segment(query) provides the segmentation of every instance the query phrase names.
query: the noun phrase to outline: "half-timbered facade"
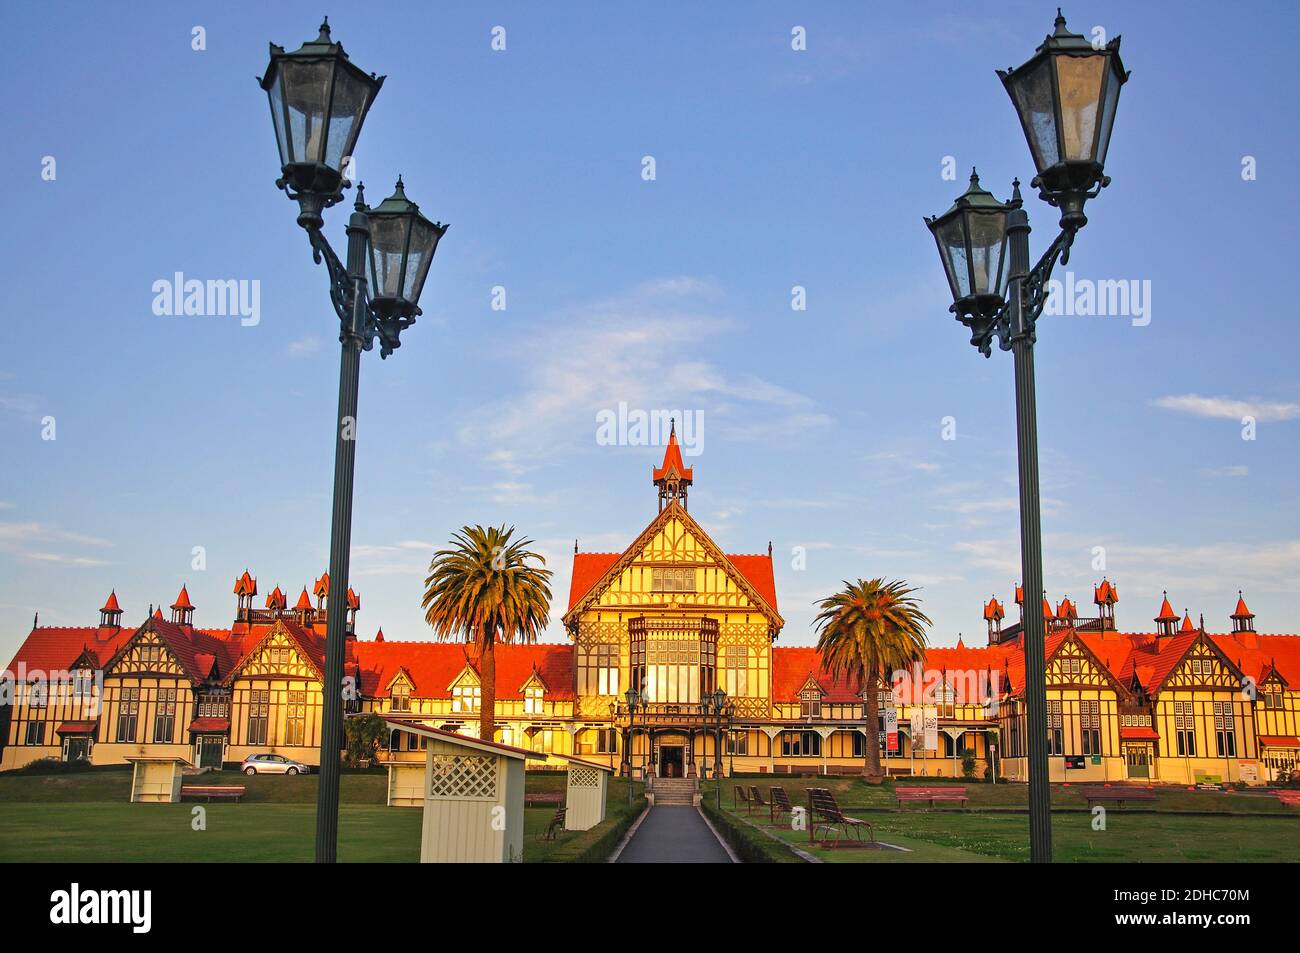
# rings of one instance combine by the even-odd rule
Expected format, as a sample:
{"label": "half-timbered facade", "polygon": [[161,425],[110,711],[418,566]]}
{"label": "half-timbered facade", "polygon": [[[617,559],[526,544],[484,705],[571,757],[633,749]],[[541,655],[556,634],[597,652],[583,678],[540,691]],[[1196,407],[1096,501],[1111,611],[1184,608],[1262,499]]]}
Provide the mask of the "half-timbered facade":
{"label": "half-timbered facade", "polygon": [[[984,606],[987,645],[931,648],[922,663],[881,690],[881,723],[866,725],[861,685],[826,672],[815,648],[777,645],[782,630],[770,542],[764,554],[732,554],[720,549],[686,508],[694,470],[685,466],[674,434],[653,475],[658,512],[621,552],[575,553],[562,642],[497,647],[497,741],[531,751],[603,761],[618,771],[688,776],[724,773],[847,772],[861,769],[869,744],[883,745],[885,767],[894,774],[1026,777],[1023,633],[996,597]],[[256,609],[257,581],[246,571],[235,583],[236,615],[229,629],[196,629],[193,605],[183,587],[165,620],[160,608],[136,628],[124,627],[116,594],[110,594],[96,627],[34,627],[4,675],[8,716],[0,767],[13,769],[42,758],[116,764],[133,757],[181,757],[201,766],[237,763],[251,753],[270,752],[318,763],[329,577],[323,575],[292,604],[277,586]],[[1243,597],[1230,615],[1231,631],[1212,634],[1163,600],[1152,632],[1119,632],[1117,587],[1105,579],[1094,589],[1095,616],[1083,617],[1068,597],[1054,606],[1045,599],[1049,766],[1054,781],[1142,780],[1184,784],[1207,780],[1266,782],[1300,767],[1300,637],[1258,634]],[[477,659],[465,644],[356,639],[357,595],[348,589],[344,689],[349,713],[370,713],[477,736],[483,695]],[[420,760],[420,738],[396,732],[382,758]]]}

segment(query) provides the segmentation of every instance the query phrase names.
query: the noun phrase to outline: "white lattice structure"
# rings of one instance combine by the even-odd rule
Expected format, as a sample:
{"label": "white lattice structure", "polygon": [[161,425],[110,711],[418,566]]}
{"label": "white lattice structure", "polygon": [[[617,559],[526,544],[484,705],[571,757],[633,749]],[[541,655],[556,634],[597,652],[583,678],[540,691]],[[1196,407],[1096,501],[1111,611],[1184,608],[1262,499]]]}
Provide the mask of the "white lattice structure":
{"label": "white lattice structure", "polygon": [[567,774],[565,827],[569,830],[587,830],[604,820],[607,795],[608,780],[612,772],[610,766],[574,758],[570,756],[562,756],[568,763]]}
{"label": "white lattice structure", "polygon": [[[390,729],[420,736],[427,746],[420,791],[423,814],[421,841],[421,863],[465,863],[520,862],[523,858],[525,759],[543,756],[512,747],[440,730],[414,722],[388,719]],[[390,776],[390,804],[394,803],[392,794],[399,775]]]}

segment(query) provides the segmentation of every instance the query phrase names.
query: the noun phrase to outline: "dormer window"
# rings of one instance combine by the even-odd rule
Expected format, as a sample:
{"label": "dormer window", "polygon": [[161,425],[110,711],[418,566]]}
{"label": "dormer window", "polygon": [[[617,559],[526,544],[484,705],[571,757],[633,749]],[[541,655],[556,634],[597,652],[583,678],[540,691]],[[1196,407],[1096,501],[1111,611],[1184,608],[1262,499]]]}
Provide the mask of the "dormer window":
{"label": "dormer window", "polygon": [[524,689],[524,713],[538,715],[543,714],[544,688],[534,684]]}
{"label": "dormer window", "polygon": [[800,693],[800,718],[821,718],[821,706],[822,694],[819,689],[806,689]]}
{"label": "dormer window", "polygon": [[1263,687],[1263,696],[1264,708],[1267,710],[1282,710],[1284,706],[1283,688],[1280,684],[1274,683]]}
{"label": "dormer window", "polygon": [[404,680],[400,680],[392,686],[391,693],[391,710],[398,712],[409,712],[411,709],[410,685]]}
{"label": "dormer window", "polygon": [[474,712],[479,710],[481,706],[481,686],[476,680],[462,679],[452,689],[452,711],[457,713],[464,712]]}
{"label": "dormer window", "polygon": [[652,572],[652,592],[696,592],[695,570],[691,568],[654,568]]}
{"label": "dormer window", "polygon": [[271,646],[268,651],[268,656],[270,664],[277,666],[285,666],[289,664],[290,658],[290,649],[285,646]]}
{"label": "dormer window", "polygon": [[140,646],[140,654],[141,662],[145,664],[155,664],[161,661],[162,653],[161,646],[155,643],[153,644],[145,644]]}

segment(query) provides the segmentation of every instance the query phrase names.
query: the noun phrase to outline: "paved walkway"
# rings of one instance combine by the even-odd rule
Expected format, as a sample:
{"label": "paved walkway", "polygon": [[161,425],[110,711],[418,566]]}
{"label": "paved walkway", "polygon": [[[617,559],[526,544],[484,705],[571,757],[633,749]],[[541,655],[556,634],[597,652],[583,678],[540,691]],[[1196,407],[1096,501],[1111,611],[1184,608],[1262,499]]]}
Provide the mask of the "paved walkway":
{"label": "paved walkway", "polygon": [[731,858],[696,808],[688,806],[662,805],[651,809],[619,856],[617,862],[622,863],[731,863]]}

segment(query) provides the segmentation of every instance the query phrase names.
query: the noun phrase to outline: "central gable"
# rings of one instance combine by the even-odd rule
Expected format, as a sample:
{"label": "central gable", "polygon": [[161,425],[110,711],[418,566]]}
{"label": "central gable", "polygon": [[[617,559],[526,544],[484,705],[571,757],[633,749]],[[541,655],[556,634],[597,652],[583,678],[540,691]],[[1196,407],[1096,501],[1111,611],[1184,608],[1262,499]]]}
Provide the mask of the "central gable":
{"label": "central gable", "polygon": [[[764,615],[775,630],[784,626],[775,606],[775,594],[771,579],[770,557],[736,557],[753,561],[742,569],[729,556],[725,555],[679,503],[670,502],[622,554],[592,554],[588,561],[575,554],[574,575],[570,607],[563,620],[571,630],[579,614],[588,609],[608,608],[632,611],[648,608],[698,608],[715,611],[750,611]],[[766,565],[766,572],[756,563],[761,559]],[[755,576],[763,588],[755,584]]]}

